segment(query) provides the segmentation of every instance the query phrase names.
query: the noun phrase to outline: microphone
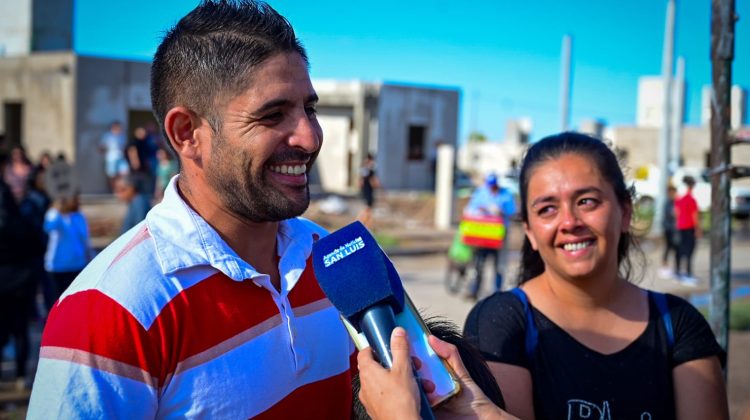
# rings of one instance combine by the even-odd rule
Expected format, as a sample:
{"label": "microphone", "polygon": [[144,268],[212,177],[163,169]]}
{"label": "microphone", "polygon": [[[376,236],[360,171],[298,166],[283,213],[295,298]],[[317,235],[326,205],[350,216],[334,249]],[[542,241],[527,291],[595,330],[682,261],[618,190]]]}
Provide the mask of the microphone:
{"label": "microphone", "polygon": [[[384,368],[392,368],[393,362],[390,347],[391,332],[396,326],[396,315],[402,312],[404,308],[405,293],[400,278],[393,265],[364,225],[357,221],[315,242],[312,251],[314,272],[321,288],[328,298],[341,314],[345,318],[360,332],[364,334],[372,349],[375,357]],[[423,389],[419,383],[421,404],[420,415],[423,419],[434,419],[431,408]]]}

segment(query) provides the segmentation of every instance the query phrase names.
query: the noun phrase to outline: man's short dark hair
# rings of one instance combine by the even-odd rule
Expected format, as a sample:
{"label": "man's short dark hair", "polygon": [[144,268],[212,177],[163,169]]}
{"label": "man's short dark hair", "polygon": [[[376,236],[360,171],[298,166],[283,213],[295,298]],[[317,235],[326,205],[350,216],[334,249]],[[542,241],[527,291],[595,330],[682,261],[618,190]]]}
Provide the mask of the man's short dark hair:
{"label": "man's short dark hair", "polygon": [[297,53],[308,63],[305,50],[288,21],[265,2],[250,0],[204,0],[169,30],[156,51],[151,70],[151,100],[156,119],[163,128],[165,116],[170,109],[176,106],[185,106],[208,120],[215,132],[221,129],[221,116],[213,110],[218,104],[249,88],[249,74],[264,61],[279,53]]}

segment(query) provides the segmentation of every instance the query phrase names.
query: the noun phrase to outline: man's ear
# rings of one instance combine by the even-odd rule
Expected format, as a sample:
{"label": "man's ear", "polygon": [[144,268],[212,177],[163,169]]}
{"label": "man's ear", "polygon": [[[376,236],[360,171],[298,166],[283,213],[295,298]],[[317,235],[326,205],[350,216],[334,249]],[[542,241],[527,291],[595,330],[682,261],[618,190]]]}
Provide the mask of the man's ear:
{"label": "man's ear", "polygon": [[206,130],[210,130],[210,126],[204,121],[194,112],[187,108],[182,106],[177,106],[169,110],[166,115],[164,120],[165,132],[172,146],[181,159],[194,160],[201,160],[201,139],[211,139],[210,133],[202,133]]}

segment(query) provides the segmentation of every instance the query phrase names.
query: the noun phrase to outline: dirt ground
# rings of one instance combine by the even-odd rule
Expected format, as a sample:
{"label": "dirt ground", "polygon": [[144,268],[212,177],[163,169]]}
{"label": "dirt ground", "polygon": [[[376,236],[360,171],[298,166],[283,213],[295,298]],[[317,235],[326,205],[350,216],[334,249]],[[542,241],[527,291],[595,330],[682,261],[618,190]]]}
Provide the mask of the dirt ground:
{"label": "dirt ground", "polygon": [[729,355],[727,368],[728,376],[728,393],[730,408],[730,418],[737,419],[750,420],[750,331],[734,331],[730,333]]}

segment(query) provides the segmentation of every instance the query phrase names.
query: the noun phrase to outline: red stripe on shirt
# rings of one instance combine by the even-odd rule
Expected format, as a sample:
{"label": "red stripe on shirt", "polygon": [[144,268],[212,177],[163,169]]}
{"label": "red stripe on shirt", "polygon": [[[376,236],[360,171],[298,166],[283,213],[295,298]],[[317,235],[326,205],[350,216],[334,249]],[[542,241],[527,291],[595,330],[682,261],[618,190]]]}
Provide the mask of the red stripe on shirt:
{"label": "red stripe on shirt", "polygon": [[[178,294],[165,306],[147,331],[131,313],[111,298],[97,290],[82,291],[68,296],[51,312],[42,340],[42,346],[68,348],[78,350],[137,367],[158,378],[161,385],[175,371],[180,362],[211,349],[210,359],[239,345],[238,339],[254,339],[253,328],[278,316],[279,310],[267,291],[250,281],[237,282],[218,272]],[[322,308],[328,306],[313,274],[308,259],[308,265],[289,297],[292,307],[297,308],[311,303]],[[198,363],[206,357],[200,357],[189,364]],[[129,344],[122,343],[123,337],[128,337]]]}
{"label": "red stripe on shirt", "polygon": [[159,377],[164,378],[175,370],[178,363],[190,357],[207,350],[279,314],[278,309],[266,290],[249,281],[239,282],[232,280],[221,273],[217,273],[178,294],[161,312],[151,328],[152,333],[171,338],[163,341],[162,352],[170,362],[170,366],[164,366],[164,370]]}
{"label": "red stripe on shirt", "polygon": [[[51,310],[42,337],[41,346],[64,348],[81,351],[136,367],[147,372],[152,376],[157,376],[160,357],[152,337],[143,327],[138,320],[110,297],[97,290],[86,290],[65,297]],[[128,343],[124,346],[123,337],[127,337]]]}
{"label": "red stripe on shirt", "polygon": [[288,297],[292,307],[300,307],[327,297],[320,288],[314,273],[312,266],[312,257],[309,257],[306,262],[306,267],[297,283],[289,294]]}
{"label": "red stripe on shirt", "polygon": [[[299,418],[303,412],[306,419],[347,419],[351,417],[352,407],[351,382],[350,372],[346,371],[341,374],[300,387],[288,395],[272,407],[253,418],[262,420],[266,419],[270,420]],[[341,390],[349,390],[348,395]]]}

